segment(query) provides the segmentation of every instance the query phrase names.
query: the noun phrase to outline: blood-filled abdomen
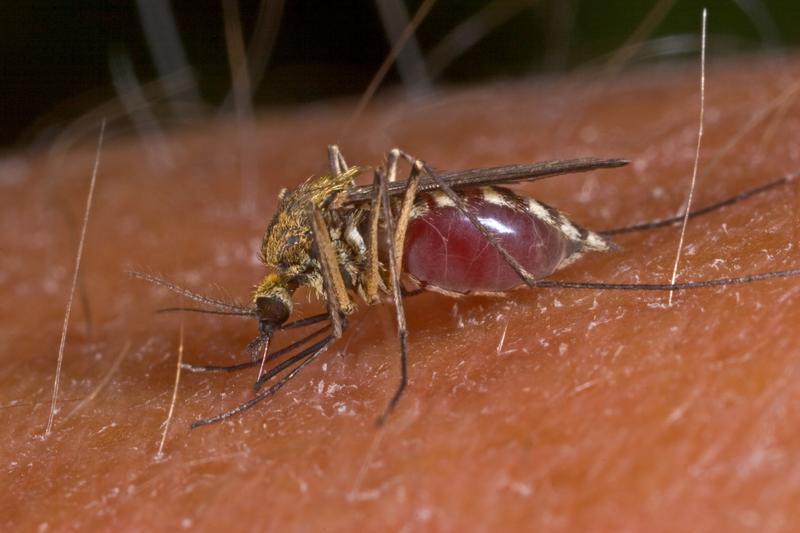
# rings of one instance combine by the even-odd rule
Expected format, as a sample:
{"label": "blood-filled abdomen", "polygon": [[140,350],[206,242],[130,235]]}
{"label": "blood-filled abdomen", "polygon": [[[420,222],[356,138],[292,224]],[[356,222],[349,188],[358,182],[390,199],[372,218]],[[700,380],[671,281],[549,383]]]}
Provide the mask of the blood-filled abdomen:
{"label": "blood-filled abdomen", "polygon": [[[403,269],[424,286],[459,293],[484,292],[497,292],[511,289],[524,283],[496,250],[442,192],[422,194],[407,229]],[[561,231],[540,219],[528,209],[524,199],[507,190],[487,187],[460,192],[468,207],[511,255],[526,269],[538,279],[550,275],[566,257],[574,251],[574,247]]]}

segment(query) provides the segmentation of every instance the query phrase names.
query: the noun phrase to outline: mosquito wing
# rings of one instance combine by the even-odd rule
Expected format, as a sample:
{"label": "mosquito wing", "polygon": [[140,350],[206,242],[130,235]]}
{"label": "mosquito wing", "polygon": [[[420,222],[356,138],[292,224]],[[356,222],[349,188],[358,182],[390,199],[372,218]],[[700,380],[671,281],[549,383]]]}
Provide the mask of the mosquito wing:
{"label": "mosquito wing", "polygon": [[[563,174],[584,172],[607,168],[614,168],[626,165],[630,162],[623,159],[608,159],[582,158],[581,159],[548,161],[531,164],[523,164],[452,171],[443,171],[438,173],[439,177],[453,189],[461,189],[469,187],[504,184],[526,181],[534,181]],[[374,185],[352,187],[342,200],[341,205],[355,204],[372,198],[374,194]],[[419,183],[418,192],[423,192],[438,189],[437,183],[431,177],[422,177]],[[406,180],[388,183],[388,192],[390,196],[403,194],[406,186]]]}

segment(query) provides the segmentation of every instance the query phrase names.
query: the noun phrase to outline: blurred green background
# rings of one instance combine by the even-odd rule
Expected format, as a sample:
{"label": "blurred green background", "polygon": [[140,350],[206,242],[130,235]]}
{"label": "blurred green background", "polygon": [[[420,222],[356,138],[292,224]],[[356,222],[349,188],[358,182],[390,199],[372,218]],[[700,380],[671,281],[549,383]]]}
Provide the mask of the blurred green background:
{"label": "blurred green background", "polygon": [[[593,0],[441,0],[433,3],[401,68],[392,68],[385,85],[400,84],[412,93],[423,94],[439,85],[570,71],[584,66],[633,65],[654,61],[697,60],[702,7],[709,8],[709,56],[787,50],[800,43],[800,3],[796,0],[673,0],[667,1]],[[78,2],[5,0],[0,35],[2,62],[0,148],[44,142],[77,115],[120,94],[179,70],[178,81],[167,91],[171,100],[185,92],[193,103],[211,109],[229,101],[231,73],[225,31],[225,10],[222,1],[84,0]],[[391,36],[424,2],[420,0],[243,0],[227,2],[228,14],[238,12],[244,42],[252,43],[265,67],[253,70],[255,105],[284,105],[362,93],[390,49]],[[625,56],[625,44],[637,43],[636,52]]]}

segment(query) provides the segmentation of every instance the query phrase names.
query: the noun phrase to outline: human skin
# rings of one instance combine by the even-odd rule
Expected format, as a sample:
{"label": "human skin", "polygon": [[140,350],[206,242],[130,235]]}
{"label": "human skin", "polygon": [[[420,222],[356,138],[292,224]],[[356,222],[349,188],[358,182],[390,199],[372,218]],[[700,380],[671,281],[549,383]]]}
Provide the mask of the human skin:
{"label": "human skin", "polygon": [[[699,109],[697,69],[693,66],[653,69],[604,80],[592,75],[452,90],[415,104],[386,97],[372,104],[351,131],[341,134],[354,109],[348,103],[263,113],[245,133],[233,122],[169,133],[165,141],[173,166],[150,163],[144,142],[107,132],[66,349],[53,433],[43,439],[81,216],[94,157],[95,131],[55,165],[43,153],[5,160],[0,198],[0,284],[5,303],[0,309],[1,524],[4,530],[141,529],[385,530],[686,531],[785,530],[800,521],[800,278],[678,293],[669,307],[666,293],[521,289],[500,298],[423,295],[408,299],[410,385],[392,416],[381,429],[375,423],[399,381],[398,348],[391,306],[359,307],[344,336],[275,397],[224,423],[189,431],[191,421],[221,412],[251,398],[254,371],[233,375],[183,373],[162,457],[156,457],[173,388],[181,327],[186,362],[224,364],[246,359],[243,348],[257,331],[254,320],[184,314],[154,314],[155,309],[187,303],[169,292],[125,276],[128,269],[157,273],[199,292],[247,302],[252,287],[267,271],[257,260],[258,242],[276,206],[277,191],[325,170],[327,144],[338,140],[350,164],[378,166],[388,148],[398,146],[443,170],[585,156],[630,158],[625,169],[559,177],[515,188],[568,212],[577,223],[599,230],[676,214],[686,198],[695,150]],[[713,64],[708,73],[706,120],[694,206],[704,205],[800,169],[798,107],[792,97],[800,66],[795,60],[752,59]],[[689,222],[679,280],[699,280],[798,267],[798,188],[792,184]],[[553,278],[574,281],[668,283],[678,241],[677,228],[617,237],[622,251],[585,257]],[[256,169],[254,213],[241,209],[241,153]],[[296,318],[322,311],[323,305],[305,292],[297,293]]]}

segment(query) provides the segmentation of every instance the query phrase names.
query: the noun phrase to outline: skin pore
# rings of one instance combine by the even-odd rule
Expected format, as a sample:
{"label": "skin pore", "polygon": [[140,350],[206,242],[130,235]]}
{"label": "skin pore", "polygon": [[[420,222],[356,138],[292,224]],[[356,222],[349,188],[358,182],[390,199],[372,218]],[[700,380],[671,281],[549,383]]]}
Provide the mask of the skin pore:
{"label": "skin pore", "polygon": [[[396,386],[399,369],[393,314],[389,306],[363,307],[352,316],[346,335],[273,399],[225,423],[189,432],[190,423],[249,400],[255,374],[183,374],[162,460],[155,460],[172,391],[181,325],[185,328],[184,362],[217,364],[243,361],[243,348],[257,331],[254,320],[152,312],[187,302],[123,274],[132,268],[157,273],[202,293],[247,302],[253,285],[265,274],[256,257],[260,237],[276,206],[277,192],[326,169],[326,145],[338,141],[349,164],[377,165],[395,145],[443,170],[585,156],[629,158],[630,167],[518,186],[516,190],[558,207],[582,225],[599,230],[675,215],[687,196],[698,126],[698,70],[690,64],[619,75],[608,81],[588,76],[461,89],[410,105],[387,97],[372,104],[346,138],[338,137],[354,106],[346,103],[259,115],[245,144],[257,175],[253,212],[241,211],[242,145],[236,124],[210,124],[166,136],[171,165],[149,160],[146,143],[107,132],[80,278],[83,297],[73,309],[53,434],[39,440],[46,425],[59,336],[97,133],[55,166],[42,153],[6,159],[0,198],[2,269],[0,422],[3,426],[0,525],[7,529],[230,527],[425,530],[643,530],[778,530],[800,520],[800,331],[800,279],[679,293],[669,308],[666,293],[519,290],[502,299],[421,295],[408,300],[410,386],[382,430],[374,425]],[[800,64],[793,60],[743,59],[708,67],[705,129],[694,206],[702,206],[800,169],[793,141],[798,135],[796,94]],[[798,188],[792,184],[689,222],[679,282],[798,267]],[[586,257],[554,277],[568,281],[669,282],[678,236],[677,227],[614,238],[623,251]],[[324,305],[298,292],[295,319],[321,312]],[[274,338],[275,349],[303,335],[295,332]]]}

